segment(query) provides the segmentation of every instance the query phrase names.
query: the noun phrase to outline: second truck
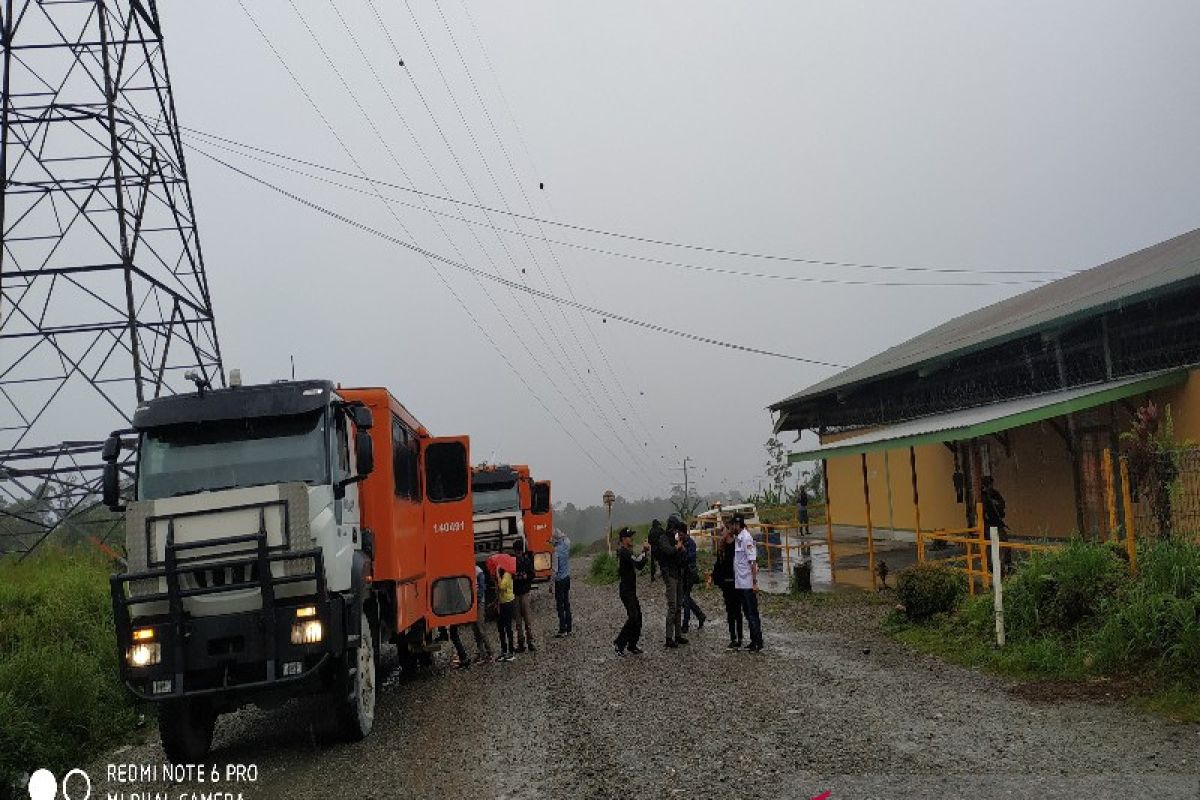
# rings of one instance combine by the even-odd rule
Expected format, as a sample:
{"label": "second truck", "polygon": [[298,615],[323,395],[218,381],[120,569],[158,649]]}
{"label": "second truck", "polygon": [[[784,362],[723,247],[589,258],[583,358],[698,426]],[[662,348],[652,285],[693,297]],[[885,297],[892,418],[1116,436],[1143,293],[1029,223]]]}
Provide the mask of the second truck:
{"label": "second truck", "polygon": [[551,482],[532,480],[528,465],[479,465],[472,468],[474,539],[477,562],[482,562],[495,553],[510,551],[518,539],[533,555],[537,580],[544,581],[550,578],[552,554],[553,513],[551,503]]}

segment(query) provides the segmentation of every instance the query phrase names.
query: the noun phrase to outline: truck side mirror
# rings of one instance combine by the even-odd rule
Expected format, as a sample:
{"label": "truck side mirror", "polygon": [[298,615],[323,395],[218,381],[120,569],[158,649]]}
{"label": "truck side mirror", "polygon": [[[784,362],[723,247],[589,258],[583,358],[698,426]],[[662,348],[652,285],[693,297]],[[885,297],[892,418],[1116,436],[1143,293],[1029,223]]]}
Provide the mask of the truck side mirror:
{"label": "truck side mirror", "polygon": [[360,428],[355,435],[356,463],[356,469],[358,476],[365,477],[373,471],[374,465],[373,443],[368,430]]}
{"label": "truck side mirror", "polygon": [[114,512],[120,512],[126,510],[120,499],[119,473],[118,466],[115,460],[107,460],[103,466],[102,479],[102,498],[104,505]]}
{"label": "truck side mirror", "polygon": [[354,424],[359,430],[369,430],[373,425],[373,416],[371,410],[364,405],[355,405],[350,407],[350,410]]}
{"label": "truck side mirror", "polygon": [[104,462],[109,463],[115,463],[119,456],[121,449],[121,441],[118,435],[112,434],[106,440],[103,446],[101,457]]}

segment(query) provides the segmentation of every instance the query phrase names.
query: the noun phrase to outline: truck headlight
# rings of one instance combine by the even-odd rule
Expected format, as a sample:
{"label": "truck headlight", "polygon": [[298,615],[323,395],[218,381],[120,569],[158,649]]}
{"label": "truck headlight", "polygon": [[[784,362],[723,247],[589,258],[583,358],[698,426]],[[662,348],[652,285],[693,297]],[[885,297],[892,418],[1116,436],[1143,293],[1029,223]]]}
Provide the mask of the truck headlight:
{"label": "truck headlight", "polygon": [[535,570],[540,571],[550,570],[552,563],[551,554],[547,553],[536,553],[534,556],[534,564]]}
{"label": "truck headlight", "polygon": [[127,662],[130,667],[141,668],[157,664],[161,662],[161,645],[156,642],[140,642],[130,647],[127,653]]}
{"label": "truck headlight", "polygon": [[293,645],[300,645],[315,644],[321,642],[323,638],[323,626],[321,621],[314,619],[309,619],[302,621],[292,624],[290,640]]}

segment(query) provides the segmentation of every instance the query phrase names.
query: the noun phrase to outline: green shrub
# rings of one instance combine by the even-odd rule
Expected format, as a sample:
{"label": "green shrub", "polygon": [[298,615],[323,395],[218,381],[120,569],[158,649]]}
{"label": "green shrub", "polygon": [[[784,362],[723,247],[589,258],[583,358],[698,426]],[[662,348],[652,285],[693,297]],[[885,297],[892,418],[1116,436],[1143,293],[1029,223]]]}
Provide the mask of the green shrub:
{"label": "green shrub", "polygon": [[907,618],[916,621],[928,620],[936,614],[952,612],[966,592],[966,578],[959,572],[942,564],[924,563],[914,565],[900,572],[896,580],[896,592]]}
{"label": "green shrub", "polygon": [[0,787],[8,786],[18,775],[44,766],[56,772],[77,765],[97,749],[120,741],[137,723],[137,712],[119,679],[116,649],[107,579],[110,569],[106,562],[87,553],[46,552],[19,564],[0,562]]}
{"label": "green shrub", "polygon": [[1128,566],[1111,547],[1074,540],[1056,551],[1035,553],[1005,584],[1005,613],[1009,632],[1016,637],[1032,637],[1045,633],[1069,633],[1094,622],[1105,604],[1115,597],[1119,589],[1127,584],[1129,576]]}
{"label": "green shrub", "polygon": [[1172,595],[1179,598],[1188,598],[1200,591],[1200,545],[1167,540],[1158,542],[1143,548],[1139,554],[1138,567],[1138,582],[1149,591]]}
{"label": "green shrub", "polygon": [[615,583],[618,579],[618,564],[616,556],[603,551],[592,558],[589,581],[594,584],[608,584]]}

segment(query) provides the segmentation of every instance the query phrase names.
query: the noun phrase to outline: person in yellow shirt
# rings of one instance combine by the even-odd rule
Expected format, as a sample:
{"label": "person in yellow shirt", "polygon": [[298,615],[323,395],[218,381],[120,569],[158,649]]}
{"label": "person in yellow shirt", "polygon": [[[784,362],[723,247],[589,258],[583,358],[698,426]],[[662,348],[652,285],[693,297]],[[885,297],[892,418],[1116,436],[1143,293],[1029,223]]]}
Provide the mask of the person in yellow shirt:
{"label": "person in yellow shirt", "polygon": [[514,639],[513,618],[515,599],[513,576],[502,567],[497,569],[498,610],[497,625],[500,642],[501,654],[497,661],[502,662],[510,662],[515,659],[514,648]]}

